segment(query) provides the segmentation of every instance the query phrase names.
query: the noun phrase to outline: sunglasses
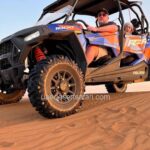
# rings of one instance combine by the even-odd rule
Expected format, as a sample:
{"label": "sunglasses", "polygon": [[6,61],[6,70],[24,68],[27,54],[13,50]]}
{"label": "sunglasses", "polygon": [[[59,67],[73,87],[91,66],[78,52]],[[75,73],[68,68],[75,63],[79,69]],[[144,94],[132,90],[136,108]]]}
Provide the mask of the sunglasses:
{"label": "sunglasses", "polygon": [[108,15],[105,13],[101,13],[97,15],[99,16],[103,16],[104,17]]}

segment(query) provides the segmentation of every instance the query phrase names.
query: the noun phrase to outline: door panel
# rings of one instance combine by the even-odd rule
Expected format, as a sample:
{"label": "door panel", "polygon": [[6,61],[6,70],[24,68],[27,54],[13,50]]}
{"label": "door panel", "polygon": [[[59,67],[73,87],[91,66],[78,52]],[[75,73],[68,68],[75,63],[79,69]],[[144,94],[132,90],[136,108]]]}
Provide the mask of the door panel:
{"label": "door panel", "polygon": [[146,41],[146,36],[131,35],[125,35],[125,39],[124,50],[126,52],[138,54],[144,54],[144,51],[146,43],[147,39]]}

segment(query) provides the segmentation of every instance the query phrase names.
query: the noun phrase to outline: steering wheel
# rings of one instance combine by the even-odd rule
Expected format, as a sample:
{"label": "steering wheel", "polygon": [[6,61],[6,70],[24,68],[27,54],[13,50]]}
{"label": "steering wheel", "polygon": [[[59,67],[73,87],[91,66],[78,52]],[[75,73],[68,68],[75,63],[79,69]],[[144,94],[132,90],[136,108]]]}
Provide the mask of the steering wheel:
{"label": "steering wheel", "polygon": [[86,21],[81,20],[74,20],[77,24],[79,22],[81,23],[85,26],[86,30],[89,25],[85,22]]}

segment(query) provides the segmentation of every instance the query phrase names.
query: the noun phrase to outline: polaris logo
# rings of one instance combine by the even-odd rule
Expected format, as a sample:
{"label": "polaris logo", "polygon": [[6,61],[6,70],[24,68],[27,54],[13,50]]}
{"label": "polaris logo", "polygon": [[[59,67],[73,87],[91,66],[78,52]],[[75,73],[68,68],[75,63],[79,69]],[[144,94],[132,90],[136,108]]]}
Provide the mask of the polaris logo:
{"label": "polaris logo", "polygon": [[74,26],[60,26],[55,28],[57,29],[55,30],[73,30],[74,28]]}
{"label": "polaris logo", "polygon": [[144,75],[145,73],[145,71],[135,71],[134,70],[133,75]]}

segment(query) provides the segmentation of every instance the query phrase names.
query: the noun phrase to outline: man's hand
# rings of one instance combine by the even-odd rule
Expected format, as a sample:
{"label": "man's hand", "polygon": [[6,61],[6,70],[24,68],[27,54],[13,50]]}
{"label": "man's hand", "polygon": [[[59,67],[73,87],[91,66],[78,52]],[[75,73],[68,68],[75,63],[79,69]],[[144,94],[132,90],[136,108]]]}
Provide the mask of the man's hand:
{"label": "man's hand", "polygon": [[97,28],[96,27],[88,26],[87,29],[94,32],[97,32]]}

